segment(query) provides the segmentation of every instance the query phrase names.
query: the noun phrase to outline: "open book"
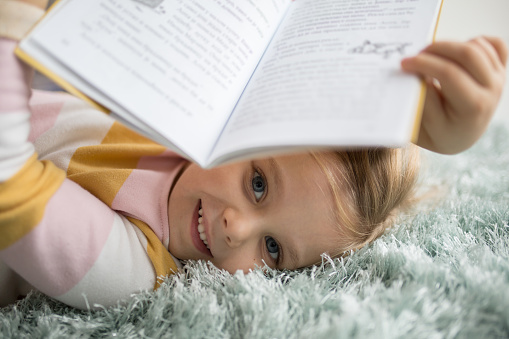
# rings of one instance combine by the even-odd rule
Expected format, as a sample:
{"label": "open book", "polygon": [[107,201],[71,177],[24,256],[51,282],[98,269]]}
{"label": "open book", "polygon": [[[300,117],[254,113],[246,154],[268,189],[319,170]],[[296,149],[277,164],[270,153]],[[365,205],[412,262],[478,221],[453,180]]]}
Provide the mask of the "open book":
{"label": "open book", "polygon": [[417,77],[405,74],[399,69],[402,57],[416,54],[432,41],[437,26],[442,0],[157,0],[61,0],[19,45],[16,54],[71,92],[79,93],[108,109],[115,118],[142,134],[181,153],[206,168],[239,158],[311,147],[398,146],[409,142],[418,128],[425,88]]}

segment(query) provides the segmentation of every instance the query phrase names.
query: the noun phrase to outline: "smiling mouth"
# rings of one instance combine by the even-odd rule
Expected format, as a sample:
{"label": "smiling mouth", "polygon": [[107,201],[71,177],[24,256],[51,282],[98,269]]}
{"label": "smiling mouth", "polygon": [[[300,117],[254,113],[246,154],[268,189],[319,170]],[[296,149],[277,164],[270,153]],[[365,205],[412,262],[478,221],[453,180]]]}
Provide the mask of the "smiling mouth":
{"label": "smiling mouth", "polygon": [[199,236],[202,241],[207,248],[207,249],[211,250],[210,249],[206,233],[205,232],[205,228],[202,223],[203,221],[203,211],[201,207],[201,201],[200,204],[198,212],[198,227],[197,227],[199,234]]}
{"label": "smiling mouth", "polygon": [[192,221],[191,226],[191,236],[192,242],[197,250],[209,257],[213,257],[210,248],[210,243],[207,237],[206,223],[204,217],[204,212],[202,208],[202,202],[200,199],[197,204],[193,213]]}

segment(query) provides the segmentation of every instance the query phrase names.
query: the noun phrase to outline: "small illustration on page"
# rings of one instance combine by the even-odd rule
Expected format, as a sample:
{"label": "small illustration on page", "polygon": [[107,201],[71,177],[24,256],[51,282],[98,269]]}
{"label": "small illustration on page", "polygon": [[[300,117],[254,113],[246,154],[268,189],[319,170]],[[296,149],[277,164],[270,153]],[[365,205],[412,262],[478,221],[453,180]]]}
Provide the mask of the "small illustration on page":
{"label": "small illustration on page", "polygon": [[[162,4],[165,0],[130,0],[134,2],[141,4],[153,10],[157,13],[161,14],[165,14],[167,12]],[[137,7],[138,10],[142,11],[142,8]]]}
{"label": "small illustration on page", "polygon": [[366,39],[363,44],[357,47],[351,49],[349,52],[353,54],[373,54],[380,55],[387,59],[391,57],[394,54],[404,55],[406,47],[410,46],[410,43],[374,43]]}
{"label": "small illustration on page", "polygon": [[131,0],[140,3],[154,9],[161,5],[161,3],[165,0]]}

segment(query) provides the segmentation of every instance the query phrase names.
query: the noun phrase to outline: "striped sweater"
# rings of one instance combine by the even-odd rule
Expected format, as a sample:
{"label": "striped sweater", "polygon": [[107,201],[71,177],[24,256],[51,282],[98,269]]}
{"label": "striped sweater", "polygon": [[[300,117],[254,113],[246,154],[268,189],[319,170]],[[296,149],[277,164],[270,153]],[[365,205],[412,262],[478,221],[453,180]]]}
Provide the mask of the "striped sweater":
{"label": "striped sweater", "polygon": [[63,93],[30,92],[29,84],[31,70],[19,62],[12,54],[15,44],[14,40],[0,39],[0,303],[11,302],[20,291],[20,286],[36,289],[67,304],[81,308],[98,303],[105,306],[111,305],[141,290],[157,288],[158,276],[170,274],[178,269],[180,263],[168,253],[169,231],[167,210],[169,192],[177,174],[188,162],[176,154],[128,129],[108,116],[91,108],[82,101]]}

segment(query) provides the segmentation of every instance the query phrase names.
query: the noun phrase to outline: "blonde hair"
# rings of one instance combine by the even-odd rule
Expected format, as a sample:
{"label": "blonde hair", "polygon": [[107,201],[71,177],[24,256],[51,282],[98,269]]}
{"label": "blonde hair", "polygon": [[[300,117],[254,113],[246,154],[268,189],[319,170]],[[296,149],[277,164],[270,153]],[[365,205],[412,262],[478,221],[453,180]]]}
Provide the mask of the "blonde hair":
{"label": "blonde hair", "polygon": [[358,249],[373,241],[381,235],[393,224],[397,216],[411,204],[419,167],[419,152],[416,146],[410,145],[404,148],[372,148],[343,151],[315,152],[311,153],[326,175],[333,196],[335,221],[339,226],[338,230],[340,241],[338,245],[337,253],[328,253],[334,257],[346,255],[349,251]]}

